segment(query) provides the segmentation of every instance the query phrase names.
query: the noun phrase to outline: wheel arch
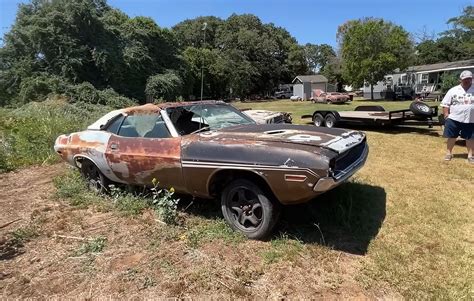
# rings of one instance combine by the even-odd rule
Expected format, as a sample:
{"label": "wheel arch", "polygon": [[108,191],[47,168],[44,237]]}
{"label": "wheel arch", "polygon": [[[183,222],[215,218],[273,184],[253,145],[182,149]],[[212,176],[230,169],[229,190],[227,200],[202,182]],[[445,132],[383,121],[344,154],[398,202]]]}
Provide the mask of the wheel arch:
{"label": "wheel arch", "polygon": [[97,168],[99,168],[97,162],[95,162],[95,160],[88,156],[87,155],[79,154],[80,155],[75,155],[73,158],[73,160],[75,167],[79,168],[80,170],[82,163],[83,160],[87,160],[94,164]]}
{"label": "wheel arch", "polygon": [[244,179],[249,180],[258,185],[261,189],[270,194],[272,198],[280,203],[267,180],[260,174],[256,171],[252,170],[230,169],[219,169],[212,174],[209,178],[207,185],[208,191],[210,196],[216,196],[220,195],[225,186],[234,180],[239,179]]}

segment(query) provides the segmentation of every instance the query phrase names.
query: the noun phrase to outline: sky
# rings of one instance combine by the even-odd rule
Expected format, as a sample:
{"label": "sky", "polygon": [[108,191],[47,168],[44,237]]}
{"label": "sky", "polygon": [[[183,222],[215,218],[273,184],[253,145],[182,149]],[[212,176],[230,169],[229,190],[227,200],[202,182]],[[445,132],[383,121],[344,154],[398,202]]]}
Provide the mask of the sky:
{"label": "sky", "polygon": [[[435,37],[440,33],[450,28],[446,23],[451,18],[461,15],[463,8],[468,5],[474,5],[474,0],[363,0],[359,1],[339,0],[236,0],[108,0],[109,5],[121,10],[131,17],[138,16],[147,16],[153,18],[159,26],[169,28],[182,21],[202,16],[216,16],[226,20],[231,14],[253,14],[259,17],[263,23],[271,23],[284,28],[301,44],[328,44],[337,47],[336,34],[338,26],[349,20],[370,17],[382,18],[401,26],[416,37],[424,32]],[[0,38],[9,30],[15,19],[18,4],[29,1],[7,0],[0,0]]]}

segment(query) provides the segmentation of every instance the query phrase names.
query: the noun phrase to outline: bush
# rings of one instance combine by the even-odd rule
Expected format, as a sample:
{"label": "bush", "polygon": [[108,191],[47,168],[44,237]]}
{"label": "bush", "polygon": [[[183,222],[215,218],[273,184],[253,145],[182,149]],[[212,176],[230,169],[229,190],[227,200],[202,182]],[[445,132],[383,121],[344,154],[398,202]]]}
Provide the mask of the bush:
{"label": "bush", "polygon": [[85,104],[81,103],[75,104],[69,104],[60,99],[50,100],[39,103],[33,102],[15,110],[11,110],[0,119],[0,138],[2,143],[0,150],[0,171],[11,170],[23,166],[35,164],[49,163],[58,160],[58,156],[54,153],[53,146],[56,138],[61,134],[82,130],[105,113],[111,110],[109,107]]}
{"label": "bush", "polygon": [[77,85],[71,85],[67,90],[65,95],[69,97],[69,101],[73,103],[80,102],[95,104],[100,104],[105,105],[105,99],[101,97],[99,92],[91,83],[87,82],[82,83]]}
{"label": "bush", "polygon": [[136,102],[129,98],[119,95],[116,91],[111,88],[110,88],[99,91],[99,95],[103,100],[106,105],[111,107],[114,108],[121,108],[128,107],[136,105]]}
{"label": "bush", "polygon": [[80,102],[85,103],[106,105],[115,108],[121,108],[136,105],[135,101],[129,98],[122,96],[115,91],[111,87],[103,90],[97,90],[93,85],[88,82],[84,82],[77,85],[73,85],[68,88],[66,94],[69,98],[69,101],[73,103]]}
{"label": "bush", "polygon": [[457,72],[459,73],[444,73],[441,77],[441,90],[443,93],[447,93],[449,89],[459,84],[459,74],[461,73]]}
{"label": "bush", "polygon": [[65,92],[68,88],[68,84],[60,77],[43,73],[41,74],[26,78],[22,80],[19,89],[17,100],[17,104],[21,105],[33,101],[42,101],[46,99],[49,94],[53,93],[57,94],[61,94]]}
{"label": "bush", "polygon": [[180,77],[170,70],[169,72],[162,74],[155,75],[148,78],[145,91],[147,95],[151,96],[155,99],[176,100],[180,96],[182,87],[182,81]]}

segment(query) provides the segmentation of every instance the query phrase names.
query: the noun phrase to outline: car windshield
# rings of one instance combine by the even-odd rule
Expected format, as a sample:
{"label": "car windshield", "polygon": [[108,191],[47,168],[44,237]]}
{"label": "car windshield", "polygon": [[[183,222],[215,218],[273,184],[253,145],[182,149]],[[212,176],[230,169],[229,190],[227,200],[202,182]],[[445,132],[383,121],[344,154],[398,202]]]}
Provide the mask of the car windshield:
{"label": "car windshield", "polygon": [[225,104],[204,104],[202,105],[193,105],[180,107],[168,108],[166,111],[177,131],[181,135],[185,135],[200,131],[209,130],[214,130],[236,125],[249,124],[254,124],[254,121],[233,107]]}

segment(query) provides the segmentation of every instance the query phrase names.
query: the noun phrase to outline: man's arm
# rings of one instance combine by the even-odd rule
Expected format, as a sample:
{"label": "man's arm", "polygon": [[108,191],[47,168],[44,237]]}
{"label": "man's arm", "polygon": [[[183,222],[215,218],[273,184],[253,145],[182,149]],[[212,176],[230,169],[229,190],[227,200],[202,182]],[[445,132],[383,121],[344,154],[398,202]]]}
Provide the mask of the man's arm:
{"label": "man's arm", "polygon": [[446,119],[449,115],[449,107],[443,107],[443,114]]}
{"label": "man's arm", "polygon": [[452,101],[452,90],[454,89],[450,89],[446,94],[443,99],[441,103],[441,107],[443,108],[443,114],[445,118],[447,118],[450,112],[450,108]]}

